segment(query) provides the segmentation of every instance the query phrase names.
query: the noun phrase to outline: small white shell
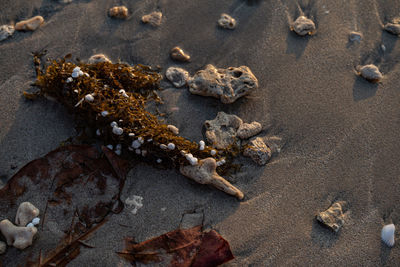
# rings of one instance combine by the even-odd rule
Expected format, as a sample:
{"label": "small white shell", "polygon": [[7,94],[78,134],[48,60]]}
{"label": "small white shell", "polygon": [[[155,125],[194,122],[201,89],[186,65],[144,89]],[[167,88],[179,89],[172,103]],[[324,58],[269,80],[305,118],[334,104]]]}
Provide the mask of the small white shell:
{"label": "small white shell", "polygon": [[136,135],[133,133],[129,133],[128,136],[130,137],[134,137]]}
{"label": "small white shell", "polygon": [[40,218],[37,217],[33,219],[32,222],[33,225],[38,225],[40,222]]}
{"label": "small white shell", "polygon": [[210,153],[212,156],[216,155],[217,151],[213,149],[213,151],[212,149]]}
{"label": "small white shell", "polygon": [[83,76],[84,75],[83,71],[79,70],[81,71],[78,72],[79,76]]}
{"label": "small white shell", "polygon": [[381,233],[381,238],[382,240],[387,246],[392,247],[393,247],[395,242],[394,238],[395,230],[395,225],[393,224],[388,224],[383,227]]}
{"label": "small white shell", "polygon": [[77,78],[79,76],[79,72],[74,72],[70,75],[74,78]]}
{"label": "small white shell", "polygon": [[117,135],[122,135],[123,133],[123,129],[119,127],[115,126],[115,128],[114,126],[112,132]]}
{"label": "small white shell", "polygon": [[175,144],[173,143],[169,143],[168,146],[169,151],[170,150],[174,150],[175,148]]}

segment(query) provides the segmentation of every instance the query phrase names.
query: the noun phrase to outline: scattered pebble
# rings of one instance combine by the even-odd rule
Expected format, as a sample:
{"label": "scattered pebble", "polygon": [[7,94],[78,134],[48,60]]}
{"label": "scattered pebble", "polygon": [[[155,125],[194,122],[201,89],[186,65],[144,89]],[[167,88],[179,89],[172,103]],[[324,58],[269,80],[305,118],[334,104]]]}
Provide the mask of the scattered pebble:
{"label": "scattered pebble", "polygon": [[189,73],[185,70],[181,68],[177,67],[170,67],[166,70],[166,74],[165,74],[167,79],[172,82],[175,87],[179,88],[187,84],[188,81],[190,76],[189,77]]}
{"label": "scattered pebble", "polygon": [[32,220],[32,224],[36,226],[37,225],[40,223],[40,218],[37,217]]}
{"label": "scattered pebble", "polygon": [[105,117],[109,115],[109,112],[107,111],[102,111],[101,114],[104,118]]}
{"label": "scattered pebble", "polygon": [[199,143],[199,150],[204,150],[205,148],[205,143],[202,139]]}
{"label": "scattered pebble", "polygon": [[123,133],[123,129],[121,127],[115,126],[114,128],[113,126],[112,132],[116,135],[122,135]]}
{"label": "scattered pebble", "polygon": [[0,230],[3,235],[6,239],[9,246],[13,246],[17,248],[18,249],[22,250],[26,248],[31,245],[32,245],[33,238],[34,236],[37,232],[37,228],[33,227],[15,226],[15,225],[7,219],[0,222]]}
{"label": "scattered pebble", "polygon": [[158,158],[160,159],[158,159],[155,161],[159,164],[162,163],[162,159]]}
{"label": "scattered pebble", "polygon": [[255,162],[259,165],[265,165],[271,157],[272,153],[271,149],[265,144],[262,138],[258,137],[251,139],[248,145],[243,152],[243,155],[249,157]]}
{"label": "scattered pebble", "polygon": [[116,150],[121,150],[122,149],[122,145],[121,144],[117,144],[116,146]]}
{"label": "scattered pebble", "polygon": [[363,36],[362,35],[360,32],[356,32],[352,31],[354,32],[350,32],[349,37],[349,41],[351,42],[355,42],[360,43],[361,41]]}
{"label": "scattered pebble", "polygon": [[166,211],[166,207],[162,207],[161,210],[162,212]]}
{"label": "scattered pebble", "polygon": [[175,144],[173,143],[169,143],[168,146],[169,151],[170,150],[174,150],[175,148]]}
{"label": "scattered pebble", "polygon": [[144,158],[147,154],[147,150],[142,150],[141,153],[141,154]]}
{"label": "scattered pebble", "polygon": [[89,58],[88,63],[91,64],[95,64],[103,62],[106,62],[111,63],[111,60],[107,58],[104,54],[95,54],[97,55],[93,55]]}
{"label": "scattered pebble", "polygon": [[217,151],[213,149],[213,151],[212,149],[210,153],[213,157],[214,156],[217,154]]}
{"label": "scattered pebble", "polygon": [[133,133],[129,133],[128,136],[130,137],[134,137],[136,135]]}
{"label": "scattered pebble", "polygon": [[237,136],[242,139],[247,139],[251,137],[256,135],[261,132],[262,128],[261,124],[255,121],[251,123],[245,123],[241,124],[237,132]]}
{"label": "scattered pebble", "polygon": [[360,67],[359,68],[359,74],[363,77],[370,82],[375,83],[380,81],[383,77],[382,73],[379,71],[378,67],[372,64],[371,64]]}
{"label": "scattered pebble", "polygon": [[194,166],[190,165],[181,165],[180,170],[181,174],[201,184],[208,184],[213,186],[223,191],[228,194],[235,196],[239,199],[243,199],[244,195],[241,191],[232,185],[227,181],[223,178],[217,174],[216,169],[217,167],[216,160],[212,158],[207,158],[199,161],[197,165]]}
{"label": "scattered pebble", "polygon": [[299,16],[294,22],[291,28],[294,31],[300,36],[311,35],[315,33],[316,29],[315,25],[313,21],[304,16]]}
{"label": "scattered pebble", "polygon": [[144,143],[144,139],[142,137],[138,137],[138,141],[142,144]]}
{"label": "scattered pebble", "polygon": [[230,67],[226,69],[218,69],[209,63],[204,70],[199,70],[189,82],[189,91],[194,94],[205,96],[211,96],[217,98],[219,98],[222,103],[229,104],[234,102],[239,98],[248,94],[254,89],[258,88],[258,80],[247,66],[234,67]]}
{"label": "scattered pebble", "polygon": [[116,151],[115,149],[115,154],[119,156],[121,155],[122,151],[117,149]]}
{"label": "scattered pebble", "polygon": [[216,162],[216,163],[218,167],[224,165],[226,162],[226,160],[224,159],[221,160]]}
{"label": "scattered pebble", "polygon": [[34,227],[34,224],[33,223],[29,223],[26,227]]}
{"label": "scattered pebble", "polygon": [[322,212],[317,215],[316,219],[323,224],[335,232],[338,232],[343,225],[344,223],[344,214],[343,216],[342,206],[345,205],[345,202],[336,202],[330,206],[327,210]]}
{"label": "scattered pebble", "polygon": [[13,34],[15,30],[13,25],[4,25],[0,26],[0,42],[8,38],[13,35]]}
{"label": "scattered pebble", "polygon": [[113,150],[113,145],[110,144],[106,146],[108,149]]}
{"label": "scattered pebble", "polygon": [[135,152],[137,155],[141,155],[141,150],[140,149],[136,149]]}
{"label": "scattered pebble", "polygon": [[382,240],[387,246],[392,247],[394,246],[395,241],[394,236],[395,238],[395,225],[393,224],[388,224],[383,227],[381,233],[381,238]]}
{"label": "scattered pebble", "polygon": [[116,127],[118,125],[117,122],[114,121],[110,123],[111,128],[112,127]]}
{"label": "scattered pebble", "polygon": [[32,203],[28,202],[22,202],[19,206],[17,212],[15,220],[15,224],[19,226],[25,226],[30,222],[36,217],[39,215],[39,209],[35,207]]}
{"label": "scattered pebble", "polygon": [[[68,83],[69,83],[73,81],[73,78],[72,77],[68,77],[66,81]],[[78,90],[74,90],[74,92],[76,91]]]}
{"label": "scattered pebble", "polygon": [[218,21],[218,25],[223,28],[232,30],[236,28],[236,20],[229,15],[225,13],[222,13],[219,20]]}
{"label": "scattered pebble", "polygon": [[109,16],[112,17],[120,19],[124,19],[128,17],[128,10],[126,6],[115,6],[109,9]]}
{"label": "scattered pebble", "polygon": [[243,122],[238,116],[234,115],[227,114],[223,112],[219,112],[214,120],[206,120],[204,124],[206,130],[205,134],[207,141],[215,147],[219,149],[225,149],[234,144],[239,145],[239,141],[236,137],[237,131]]}
{"label": "scattered pebble", "polygon": [[131,196],[133,197],[128,197],[125,201],[125,205],[129,208],[133,207],[133,210],[132,208],[131,213],[135,215],[139,209],[143,207],[142,200],[143,202],[143,197],[135,195]]}
{"label": "scattered pebble", "polygon": [[400,33],[400,24],[398,23],[388,23],[384,26],[384,30],[394,35],[398,35],[399,37]]}
{"label": "scattered pebble", "polygon": [[172,48],[170,52],[170,55],[172,59],[177,61],[186,62],[190,61],[190,56],[183,51],[180,47],[176,46],[177,47]]}
{"label": "scattered pebble", "polygon": [[26,20],[21,21],[15,24],[15,30],[22,31],[34,31],[40,27],[44,22],[44,20],[42,16],[36,16]]}
{"label": "scattered pebble", "polygon": [[180,134],[179,133],[179,130],[176,126],[172,125],[167,125],[168,130],[169,130],[176,135]]}
{"label": "scattered pebble", "polygon": [[94,100],[94,96],[92,94],[88,94],[85,96],[85,100],[88,102],[93,102]]}
{"label": "scattered pebble", "polygon": [[381,48],[384,53],[386,50],[386,46],[383,44],[381,44]]}
{"label": "scattered pebble", "polygon": [[151,13],[143,16],[142,17],[141,19],[143,23],[147,23],[155,27],[160,26],[162,21],[162,13],[160,12],[155,11]]}
{"label": "scattered pebble", "polygon": [[159,144],[161,145],[159,146],[161,149],[166,150],[168,148],[167,145],[163,144]]}

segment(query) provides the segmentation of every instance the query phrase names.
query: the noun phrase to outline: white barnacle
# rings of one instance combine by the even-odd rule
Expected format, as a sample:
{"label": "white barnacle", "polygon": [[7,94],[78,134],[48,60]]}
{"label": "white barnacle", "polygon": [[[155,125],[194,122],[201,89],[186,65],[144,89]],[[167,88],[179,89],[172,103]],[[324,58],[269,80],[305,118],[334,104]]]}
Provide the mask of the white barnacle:
{"label": "white barnacle", "polygon": [[383,227],[381,233],[381,238],[382,240],[387,246],[392,247],[394,246],[395,240],[394,241],[395,233],[395,225],[393,224],[388,224]]}
{"label": "white barnacle", "polygon": [[199,143],[199,150],[204,150],[205,148],[205,143],[202,139]]}
{"label": "white barnacle", "polygon": [[112,132],[116,135],[122,135],[123,133],[123,129],[120,127],[117,126],[113,127],[113,128]]}
{"label": "white barnacle", "polygon": [[164,150],[166,150],[168,148],[167,145],[163,144],[160,144],[160,148]]}
{"label": "white barnacle", "polygon": [[100,129],[97,129],[96,131],[96,135],[99,136],[101,135],[101,133]]}
{"label": "white barnacle", "polygon": [[36,217],[32,220],[32,224],[34,225],[38,225],[40,222],[40,218]]}
{"label": "white barnacle", "polygon": [[173,143],[168,143],[168,149],[170,150],[174,150],[175,148],[175,144]]}
{"label": "white barnacle", "polygon": [[114,121],[110,123],[111,128],[112,127],[116,127],[118,125],[117,122]]}
{"label": "white barnacle", "polygon": [[105,117],[110,114],[109,113],[108,111],[102,111],[101,114],[104,118]]}
{"label": "white barnacle", "polygon": [[106,146],[108,149],[113,150],[113,145],[110,144]]}
{"label": "white barnacle", "polygon": [[135,149],[138,149],[141,145],[141,143],[137,140],[135,140],[133,141],[131,146]]}
{"label": "white barnacle", "polygon": [[68,77],[66,81],[68,83],[72,82],[73,80],[73,78],[72,77]]}
{"label": "white barnacle", "polygon": [[92,94],[88,94],[85,96],[85,100],[88,102],[93,102],[94,100],[94,96]]}
{"label": "white barnacle", "polygon": [[217,151],[213,149],[210,151],[210,153],[213,157],[214,156],[217,154]]}

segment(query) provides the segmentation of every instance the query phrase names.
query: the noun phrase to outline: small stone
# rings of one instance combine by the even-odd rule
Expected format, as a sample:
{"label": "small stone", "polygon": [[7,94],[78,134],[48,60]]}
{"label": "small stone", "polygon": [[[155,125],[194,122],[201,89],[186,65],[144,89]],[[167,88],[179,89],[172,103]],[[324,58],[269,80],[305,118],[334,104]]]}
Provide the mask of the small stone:
{"label": "small stone", "polygon": [[166,150],[168,148],[167,145],[163,144],[159,144],[161,145],[159,146],[161,149]]}
{"label": "small stone", "polygon": [[109,115],[109,112],[107,111],[102,111],[101,114],[104,118],[105,117]]}
{"label": "small stone", "polygon": [[115,6],[109,9],[109,16],[112,17],[120,19],[124,19],[128,17],[128,10],[126,6]]}
{"label": "small stone", "polygon": [[0,42],[8,38],[13,35],[13,34],[15,30],[13,25],[4,25],[0,26]]}
{"label": "small stone", "polygon": [[316,220],[328,227],[335,232],[338,232],[343,225],[344,223],[344,217],[342,209],[342,206],[345,205],[345,202],[336,202],[330,206],[327,210],[322,212],[317,215]]}
{"label": "small stone", "polygon": [[185,70],[181,68],[175,67],[170,67],[166,70],[166,74],[165,74],[167,79],[172,82],[175,87],[179,88],[187,84],[187,82],[189,79],[189,73]]}
{"label": "small stone", "polygon": [[213,150],[210,151],[210,153],[213,157],[214,156],[217,154],[217,151],[213,149]]}
{"label": "small stone", "polygon": [[117,149],[116,151],[115,149],[115,154],[119,156],[120,154],[121,156],[122,151]]}
{"label": "small stone", "polygon": [[114,127],[118,126],[117,122],[114,121],[109,124],[111,125],[109,126]]}
{"label": "small stone", "polygon": [[168,146],[169,151],[170,150],[174,150],[175,148],[175,144],[173,143],[169,143]]}
{"label": "small stone", "polygon": [[123,133],[123,129],[120,127],[115,126],[117,127],[113,127],[112,132],[116,135],[122,135]]}
{"label": "small stone", "polygon": [[199,150],[204,150],[205,148],[205,143],[202,139],[199,143]]}
{"label": "small stone", "polygon": [[218,25],[223,28],[232,30],[235,29],[236,25],[236,20],[229,15],[225,13],[222,13],[219,20],[218,21]]}
{"label": "small stone", "polygon": [[255,162],[259,165],[265,165],[268,161],[270,158],[272,154],[271,150],[264,142],[261,137],[258,137],[251,139],[248,145],[245,149],[243,153],[243,155],[249,157]]}
{"label": "small stone", "polygon": [[40,218],[37,217],[32,220],[32,224],[36,226],[37,225],[40,223]]}
{"label": "small stone", "polygon": [[107,58],[104,54],[95,54],[97,55],[93,55],[89,58],[88,63],[91,64],[95,64],[103,62],[106,62],[111,63],[111,60]]}
{"label": "small stone", "polygon": [[262,128],[261,124],[255,121],[251,123],[243,123],[239,128],[237,132],[237,136],[242,139],[247,139],[251,137],[256,135],[261,132]]}
{"label": "small stone", "polygon": [[248,94],[254,89],[258,88],[258,80],[247,66],[234,67],[230,67],[226,69],[218,69],[209,63],[204,70],[199,70],[189,82],[189,91],[194,94],[205,96],[211,96],[217,98],[219,98],[222,103],[229,104],[234,102],[239,98]]}
{"label": "small stone", "polygon": [[30,222],[31,222],[33,218],[37,217],[39,214],[39,209],[35,207],[32,203],[28,202],[24,202],[20,204],[18,209],[17,212],[15,220],[15,224],[19,226],[25,226]]}
{"label": "small stone", "polygon": [[[73,80],[73,78],[72,77],[68,77],[66,81],[68,83],[72,82]],[[78,90],[75,90],[74,90],[74,93],[76,91],[77,94]]]}
{"label": "small stone", "polygon": [[125,204],[128,208],[132,208],[131,213],[135,215],[139,209],[143,207],[142,200],[143,202],[143,197],[135,195],[131,196],[133,197],[129,197],[125,200]]}
{"label": "small stone", "polygon": [[190,61],[190,56],[183,51],[180,47],[176,46],[177,47],[172,48],[170,52],[170,54],[171,58],[177,61],[186,62]]}
{"label": "small stone", "polygon": [[108,149],[113,150],[113,145],[110,144],[106,146]]}
{"label": "small stone", "polygon": [[141,145],[141,143],[137,140],[135,140],[133,141],[131,146],[135,149],[138,149]]}
{"label": "small stone", "polygon": [[138,155],[142,154],[141,153],[141,150],[139,149],[135,149],[135,153]]}
{"label": "small stone", "polygon": [[239,145],[239,141],[236,137],[237,131],[243,122],[238,116],[234,115],[227,114],[223,112],[219,112],[214,120],[206,120],[204,124],[206,130],[205,134],[207,141],[215,147],[219,149],[225,149],[234,144]]}
{"label": "small stone", "polygon": [[162,163],[162,159],[158,159],[155,161],[159,164]]}
{"label": "small stone", "polygon": [[349,41],[352,42],[356,42],[360,43],[362,39],[362,37],[363,37],[361,33],[357,32],[350,32],[349,37]]}
{"label": "small stone", "polygon": [[176,126],[172,125],[167,125],[168,130],[169,130],[176,135],[180,134],[179,133],[179,130]]}
{"label": "small stone", "polygon": [[370,82],[375,83],[380,81],[383,77],[382,73],[379,71],[378,67],[372,64],[368,64],[370,65],[367,65],[360,67],[359,68],[360,75]]}
{"label": "small stone", "polygon": [[15,30],[22,31],[34,31],[40,27],[44,22],[44,20],[42,16],[36,16],[26,20],[21,21],[15,24]]}
{"label": "small stone", "polygon": [[4,254],[6,252],[7,246],[5,242],[1,241],[0,242],[0,255]]}
{"label": "small stone", "polygon": [[32,245],[33,238],[36,233],[37,233],[37,229],[36,227],[32,227],[16,226],[6,219],[0,222],[0,230],[3,235],[6,239],[9,246],[11,245],[18,249],[22,250],[31,245]]}
{"label": "small stone", "polygon": [[71,76],[73,77],[71,78],[75,78],[79,77],[79,72],[72,72]]}
{"label": "small stone", "polygon": [[399,37],[400,33],[400,24],[398,23],[388,23],[384,26],[384,30],[394,35],[398,35]]}
{"label": "small stone", "polygon": [[88,94],[85,96],[85,100],[88,102],[93,102],[94,100],[94,98],[92,94]]}
{"label": "small stone", "polygon": [[203,224],[204,214],[202,213],[192,213],[190,214],[184,214],[182,217],[179,228],[182,229],[189,229]]}
{"label": "small stone", "polygon": [[155,27],[160,26],[162,21],[162,13],[160,12],[155,11],[151,13],[143,16],[142,17],[141,19],[143,23],[147,23]]}
{"label": "small stone", "polygon": [[309,19],[304,16],[299,16],[295,21],[292,26],[292,30],[294,30],[298,35],[303,36],[308,35],[306,34],[311,35],[315,33],[316,29],[315,25],[313,21]]}

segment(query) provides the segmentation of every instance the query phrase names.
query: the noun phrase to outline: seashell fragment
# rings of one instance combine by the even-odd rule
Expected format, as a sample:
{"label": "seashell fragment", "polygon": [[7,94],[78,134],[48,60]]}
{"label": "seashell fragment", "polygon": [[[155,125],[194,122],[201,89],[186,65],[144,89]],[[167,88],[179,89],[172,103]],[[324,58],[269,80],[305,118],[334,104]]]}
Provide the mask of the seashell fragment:
{"label": "seashell fragment", "polygon": [[322,212],[317,215],[316,219],[320,222],[328,227],[335,232],[338,232],[343,225],[344,223],[344,216],[342,210],[342,206],[346,203],[342,201],[343,202],[336,202],[330,206],[327,210]]}
{"label": "seashell fragment", "polygon": [[315,33],[316,29],[315,25],[313,21],[304,16],[301,16],[296,19],[291,27],[291,30],[295,31],[296,33],[297,34],[301,36],[309,35],[313,35]]}
{"label": "seashell fragment", "polygon": [[11,245],[17,248],[22,250],[31,245],[32,245],[33,238],[34,236],[37,232],[37,228],[35,227],[20,227],[16,226],[6,219],[0,222],[0,230],[3,235],[6,239],[8,245]]}
{"label": "seashell fragment", "polygon": [[175,67],[169,67],[166,71],[166,78],[173,83],[174,86],[178,88],[183,86],[187,84],[187,82],[189,79],[189,73],[185,70],[181,68]]}
{"label": "seashell fragment", "polygon": [[39,209],[29,202],[24,202],[20,204],[18,209],[17,212],[15,220],[15,224],[19,226],[25,226],[30,222],[36,217],[39,215]]}
{"label": "seashell fragment", "polygon": [[185,62],[190,61],[190,56],[183,51],[180,47],[176,46],[177,47],[172,48],[170,52],[170,54],[171,58],[177,61]]}
{"label": "seashell fragment", "polygon": [[124,19],[128,17],[128,10],[126,6],[115,6],[109,9],[109,16],[112,17],[120,19]]}
{"label": "seashell fragment", "polygon": [[21,21],[15,24],[15,30],[22,31],[34,31],[40,27],[44,22],[44,20],[42,16],[36,16],[26,20]]}
{"label": "seashell fragment", "polygon": [[381,233],[381,238],[382,240],[387,246],[392,247],[394,246],[395,241],[394,236],[395,238],[395,225],[393,224],[388,224],[383,227]]}
{"label": "seashell fragment", "polygon": [[15,30],[13,25],[3,25],[1,26],[0,27],[0,41],[2,41],[8,38],[13,35],[13,34]]}
{"label": "seashell fragment", "polygon": [[375,83],[379,82],[383,77],[382,73],[379,71],[378,67],[372,64],[368,64],[370,65],[367,65],[359,67],[359,75],[361,76],[370,82]]}
{"label": "seashell fragment", "polygon": [[206,184],[211,185],[224,192],[231,195],[235,196],[239,199],[244,199],[244,194],[240,190],[235,187],[223,178],[217,174],[216,169],[217,165],[215,159],[211,158],[207,158],[199,161],[197,165],[193,166],[191,165],[181,166],[180,169],[181,174],[201,184]]}
{"label": "seashell fragment", "polygon": [[147,24],[147,23],[155,27],[160,26],[162,21],[162,13],[160,12],[155,11],[151,13],[146,15],[142,16],[141,21],[142,19],[142,22]]}
{"label": "seashell fragment", "polygon": [[236,20],[229,15],[225,13],[222,13],[219,20],[218,21],[218,25],[223,28],[232,30],[236,28]]}

